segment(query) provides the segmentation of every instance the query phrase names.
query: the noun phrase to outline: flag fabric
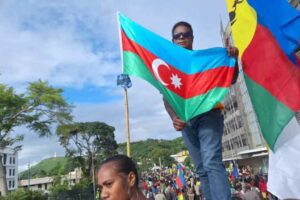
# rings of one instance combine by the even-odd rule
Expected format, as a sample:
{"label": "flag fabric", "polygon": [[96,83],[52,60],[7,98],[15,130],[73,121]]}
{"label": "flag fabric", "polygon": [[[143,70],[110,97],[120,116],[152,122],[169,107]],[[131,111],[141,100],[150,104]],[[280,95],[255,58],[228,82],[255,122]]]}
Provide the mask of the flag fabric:
{"label": "flag fabric", "polygon": [[182,192],[178,192],[180,193],[177,195],[178,200],[185,200]]}
{"label": "flag fabric", "polygon": [[299,187],[300,179],[299,173],[300,169],[299,161],[300,155],[300,127],[295,117],[290,122],[285,128],[282,133],[279,137],[276,143],[276,152],[269,151],[269,161],[268,180],[267,187],[269,191],[280,199],[300,199],[300,191]]}
{"label": "flag fabric", "polygon": [[225,48],[214,48],[194,51],[185,49],[163,38],[144,28],[123,15],[119,13],[120,31],[123,61],[123,73],[130,75],[134,75],[147,81],[160,91],[176,113],[181,119],[186,121],[200,114],[208,111],[220,103],[227,93],[231,84],[234,72],[235,59],[228,57],[227,52]]}
{"label": "flag fabric", "polygon": [[182,188],[186,186],[186,184],[184,176],[184,167],[183,165],[179,163],[177,166],[177,173],[176,180],[177,188],[181,189]]}
{"label": "flag fabric", "polygon": [[234,163],[233,165],[232,176],[233,176],[235,180],[237,180],[239,176],[238,167],[237,163]]}
{"label": "flag fabric", "polygon": [[255,111],[264,137],[270,148],[273,150],[277,139],[281,132],[294,115],[296,111],[300,110],[300,69],[297,65],[293,52],[299,43],[300,37],[300,13],[288,4],[287,0],[278,0],[275,2],[268,0],[226,0],[230,18],[233,38],[235,44],[239,50],[244,72],[245,81]]}
{"label": "flag fabric", "polygon": [[300,199],[300,193],[299,186],[300,176],[297,175],[300,169],[297,158],[300,158],[300,128],[296,121],[293,117],[295,112],[300,109],[300,82],[299,61],[294,53],[300,40],[300,13],[296,10],[285,0],[277,0],[276,2],[263,0],[227,0],[227,5],[231,21],[233,38],[236,45],[239,49],[245,75],[246,84],[265,139],[272,150],[269,154],[268,187],[268,191],[275,195],[281,199]]}

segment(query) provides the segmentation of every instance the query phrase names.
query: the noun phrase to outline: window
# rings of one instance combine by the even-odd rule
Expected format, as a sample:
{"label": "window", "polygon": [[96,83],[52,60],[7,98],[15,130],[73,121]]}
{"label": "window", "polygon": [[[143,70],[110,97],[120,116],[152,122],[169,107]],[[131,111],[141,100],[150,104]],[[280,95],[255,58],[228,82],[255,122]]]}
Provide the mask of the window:
{"label": "window", "polygon": [[9,170],[9,176],[13,175],[12,174],[12,170],[10,168]]}
{"label": "window", "polygon": [[3,164],[6,165],[7,155],[8,154],[4,154]]}
{"label": "window", "polygon": [[12,164],[12,157],[10,157],[9,160],[9,164]]}
{"label": "window", "polygon": [[13,169],[12,172],[12,176],[15,176],[15,169]]}
{"label": "window", "polygon": [[9,184],[8,188],[11,188],[12,182],[11,184],[11,180],[9,180],[9,182],[8,186]]}
{"label": "window", "polygon": [[223,145],[223,151],[227,151],[231,150],[230,143],[228,140],[224,142]]}
{"label": "window", "polygon": [[13,164],[15,164],[15,157],[13,157]]}
{"label": "window", "polygon": [[242,140],[243,146],[247,146],[248,144],[248,142],[246,134],[244,134],[240,137],[242,137]]}
{"label": "window", "polygon": [[41,189],[42,188],[42,184],[38,184],[38,188]]}
{"label": "window", "polygon": [[15,188],[15,181],[12,181],[12,188]]}
{"label": "window", "polygon": [[47,188],[48,184],[46,182],[45,184],[45,190],[47,190]]}

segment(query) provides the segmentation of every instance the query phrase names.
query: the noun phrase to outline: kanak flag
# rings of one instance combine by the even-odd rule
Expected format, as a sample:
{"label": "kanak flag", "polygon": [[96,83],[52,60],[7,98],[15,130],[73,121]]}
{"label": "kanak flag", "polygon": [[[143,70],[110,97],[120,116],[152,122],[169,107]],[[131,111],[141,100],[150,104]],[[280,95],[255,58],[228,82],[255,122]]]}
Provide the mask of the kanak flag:
{"label": "kanak flag", "polygon": [[278,0],[274,1],[268,0],[226,0],[229,14],[231,18],[231,27],[234,43],[239,50],[246,83],[249,94],[260,125],[263,135],[270,148],[273,150],[279,136],[284,128],[300,108],[300,68],[297,64],[294,52],[299,44],[300,38],[300,12],[294,8],[285,0]]}

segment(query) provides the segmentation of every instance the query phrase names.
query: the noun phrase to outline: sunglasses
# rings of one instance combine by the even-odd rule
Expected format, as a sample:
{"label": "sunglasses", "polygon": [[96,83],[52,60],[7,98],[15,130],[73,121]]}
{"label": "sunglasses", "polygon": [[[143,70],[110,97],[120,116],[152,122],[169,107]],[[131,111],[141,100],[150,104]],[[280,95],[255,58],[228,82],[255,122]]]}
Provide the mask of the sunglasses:
{"label": "sunglasses", "polygon": [[192,36],[191,32],[187,32],[183,33],[178,33],[173,35],[173,39],[177,40],[178,39],[182,36],[183,38],[187,38],[191,36]]}

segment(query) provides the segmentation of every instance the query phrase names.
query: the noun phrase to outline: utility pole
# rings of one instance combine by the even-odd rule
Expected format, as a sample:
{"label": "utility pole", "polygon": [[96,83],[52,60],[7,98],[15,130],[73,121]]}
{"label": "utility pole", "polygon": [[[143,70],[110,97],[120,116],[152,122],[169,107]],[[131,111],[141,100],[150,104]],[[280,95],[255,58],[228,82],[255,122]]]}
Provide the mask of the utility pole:
{"label": "utility pole", "polygon": [[93,183],[93,200],[95,200],[95,194],[96,196],[95,187],[95,177],[94,162],[94,147],[92,150],[92,177],[93,181],[92,179]]}
{"label": "utility pole", "polygon": [[31,174],[30,169],[30,161],[29,159],[28,166],[28,191],[30,191],[30,181],[31,175],[30,172]]}
{"label": "utility pole", "polygon": [[125,119],[126,135],[127,151],[127,155],[129,158],[131,154],[130,149],[130,137],[129,122],[129,114],[128,101],[128,97],[127,88],[124,89],[125,93]]}

